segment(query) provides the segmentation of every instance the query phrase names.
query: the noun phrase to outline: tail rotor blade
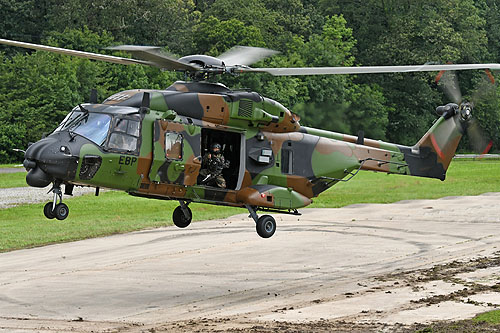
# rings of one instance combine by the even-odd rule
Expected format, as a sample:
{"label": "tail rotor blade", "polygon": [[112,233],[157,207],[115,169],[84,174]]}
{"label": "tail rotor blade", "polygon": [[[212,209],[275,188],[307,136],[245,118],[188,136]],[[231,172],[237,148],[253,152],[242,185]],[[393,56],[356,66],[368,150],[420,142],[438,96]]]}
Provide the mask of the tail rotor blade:
{"label": "tail rotor blade", "polygon": [[462,95],[457,76],[454,71],[441,71],[436,77],[435,81],[436,83],[449,99],[451,101],[457,104],[460,104],[462,100]]}
{"label": "tail rotor blade", "polygon": [[497,85],[494,78],[492,74],[489,70],[486,70],[479,81],[476,85],[474,92],[472,94],[471,99],[475,105],[495,99],[496,100],[497,89]]}
{"label": "tail rotor blade", "polygon": [[489,152],[492,147],[493,143],[489,138],[488,139],[479,125],[478,121],[473,117],[468,125],[467,129],[467,133],[474,152],[481,154],[485,154]]}

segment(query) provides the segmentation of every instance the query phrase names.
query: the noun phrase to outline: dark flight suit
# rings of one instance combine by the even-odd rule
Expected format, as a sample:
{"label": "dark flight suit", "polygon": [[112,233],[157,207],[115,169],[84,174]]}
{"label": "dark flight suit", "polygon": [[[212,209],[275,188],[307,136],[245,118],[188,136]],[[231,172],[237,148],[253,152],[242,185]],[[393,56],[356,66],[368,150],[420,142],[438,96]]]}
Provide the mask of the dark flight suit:
{"label": "dark flight suit", "polygon": [[207,153],[203,158],[203,164],[205,168],[200,170],[200,175],[204,178],[209,175],[211,175],[211,178],[214,179],[218,187],[222,188],[226,188],[226,182],[222,174],[223,169],[229,167],[230,162],[225,160],[224,156],[221,153],[217,154],[211,153]]}

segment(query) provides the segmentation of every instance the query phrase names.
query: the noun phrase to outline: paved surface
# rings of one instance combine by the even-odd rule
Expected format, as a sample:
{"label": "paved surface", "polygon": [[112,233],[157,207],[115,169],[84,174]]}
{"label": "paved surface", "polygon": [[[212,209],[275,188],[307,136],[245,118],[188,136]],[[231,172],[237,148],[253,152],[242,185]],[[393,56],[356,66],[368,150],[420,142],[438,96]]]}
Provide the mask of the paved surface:
{"label": "paved surface", "polygon": [[26,170],[22,167],[16,167],[12,168],[0,168],[0,174],[5,173],[15,173],[26,172]]}
{"label": "paved surface", "polygon": [[277,215],[278,231],[271,239],[261,239],[256,235],[253,224],[244,214],[224,220],[195,223],[184,230],[171,227],[0,254],[0,331],[95,331],[114,330],[127,332],[180,329],[193,330],[261,327],[256,325],[279,322],[302,323],[327,321],[332,326],[335,322],[405,324],[435,320],[467,318],[500,304],[498,289],[487,289],[500,281],[500,258],[496,252],[500,250],[500,192],[474,197],[462,197],[400,202],[386,205],[355,205],[339,209],[305,209],[301,217]]}

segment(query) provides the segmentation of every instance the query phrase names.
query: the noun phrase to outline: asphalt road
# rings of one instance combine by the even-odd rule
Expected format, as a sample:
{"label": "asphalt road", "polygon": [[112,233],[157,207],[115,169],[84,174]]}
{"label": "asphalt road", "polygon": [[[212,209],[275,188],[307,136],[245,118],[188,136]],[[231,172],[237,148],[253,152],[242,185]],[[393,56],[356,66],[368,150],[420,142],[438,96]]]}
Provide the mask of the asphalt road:
{"label": "asphalt road", "polygon": [[22,167],[17,167],[13,168],[0,168],[0,174],[7,173],[13,173],[26,172],[26,170]]}
{"label": "asphalt road", "polygon": [[[334,328],[335,322],[405,324],[435,320],[469,318],[475,314],[500,305],[500,295],[484,288],[472,293],[471,283],[490,285],[500,282],[500,267],[493,263],[474,266],[475,258],[494,258],[499,250],[500,192],[474,197],[458,197],[429,200],[408,201],[385,205],[372,204],[351,206],[339,209],[304,209],[302,217],[277,215],[278,230],[271,239],[262,239],[256,235],[253,223],[245,213],[225,220],[194,223],[186,229],[171,227],[0,254],[0,331],[79,331],[83,332],[113,330],[128,332],[177,329],[196,330],[261,327],[257,325],[281,322],[294,323],[326,322]],[[448,273],[436,277],[428,272],[436,272],[440,267]],[[464,265],[445,266],[440,266],[458,259]],[[437,303],[425,300],[443,296]]]}

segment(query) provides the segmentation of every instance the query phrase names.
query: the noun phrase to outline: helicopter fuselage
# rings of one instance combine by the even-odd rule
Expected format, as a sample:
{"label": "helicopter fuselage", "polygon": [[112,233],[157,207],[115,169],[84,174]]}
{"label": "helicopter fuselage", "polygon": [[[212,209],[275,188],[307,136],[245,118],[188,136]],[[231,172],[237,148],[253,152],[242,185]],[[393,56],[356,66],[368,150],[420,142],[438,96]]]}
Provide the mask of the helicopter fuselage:
{"label": "helicopter fuselage", "polygon": [[[125,191],[132,195],[152,198],[180,200],[235,206],[248,206],[281,210],[292,210],[309,205],[311,199],[338,182],[353,177],[360,169],[444,179],[445,171],[461,136],[459,116],[446,120],[442,117],[434,127],[445,127],[436,142],[436,133],[430,132],[413,148],[300,126],[298,117],[280,104],[252,92],[233,92],[219,84],[177,82],[165,91],[143,90],[124,91],[110,97],[101,104],[84,104],[75,108],[54,133],[29,147],[25,155],[25,165],[29,170],[27,181],[30,186],[44,187],[52,183],[111,188]],[[203,156],[214,142],[221,144],[226,158],[232,165],[222,172],[228,187],[220,188],[201,183],[199,175]],[[149,93],[149,107],[142,106],[144,93]]]}

